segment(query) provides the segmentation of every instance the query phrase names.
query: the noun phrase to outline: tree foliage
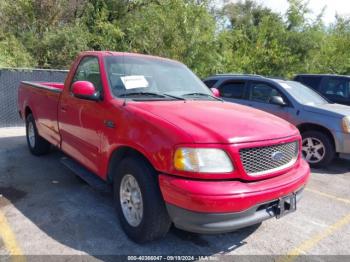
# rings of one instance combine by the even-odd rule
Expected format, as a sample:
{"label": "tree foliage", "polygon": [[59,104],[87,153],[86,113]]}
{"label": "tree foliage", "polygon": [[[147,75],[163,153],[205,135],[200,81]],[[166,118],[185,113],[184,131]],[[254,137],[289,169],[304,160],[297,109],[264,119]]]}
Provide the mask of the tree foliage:
{"label": "tree foliage", "polygon": [[78,52],[86,50],[110,50],[134,52],[163,56],[179,60],[185,63],[202,77],[215,73],[233,72],[262,74],[272,76],[291,76],[297,73],[329,73],[350,74],[350,58],[348,54],[350,45],[350,21],[338,16],[332,25],[324,25],[322,21],[323,11],[315,19],[310,19],[307,2],[300,0],[288,0],[289,8],[285,14],[278,14],[252,0],[228,1],[218,7],[215,0],[16,0],[0,0],[0,67],[24,67],[67,68]]}
{"label": "tree foliage", "polygon": [[23,45],[12,35],[6,34],[8,35],[0,34],[0,67],[24,67],[35,66],[35,61],[27,51]]}

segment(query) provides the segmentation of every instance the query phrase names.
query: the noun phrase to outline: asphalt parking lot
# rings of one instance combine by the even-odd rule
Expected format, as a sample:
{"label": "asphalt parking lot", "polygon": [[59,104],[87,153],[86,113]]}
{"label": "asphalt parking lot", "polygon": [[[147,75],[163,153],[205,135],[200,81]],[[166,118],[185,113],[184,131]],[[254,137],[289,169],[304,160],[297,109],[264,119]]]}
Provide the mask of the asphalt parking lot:
{"label": "asphalt parking lot", "polygon": [[23,128],[0,129],[0,254],[3,259],[12,254],[23,254],[25,259],[33,255],[80,255],[85,258],[101,259],[106,255],[195,255],[229,257],[228,255],[297,255],[280,259],[297,260],[304,255],[317,255],[316,260],[323,261],[321,255],[349,255],[341,258],[348,262],[350,258],[350,161],[337,160],[325,170],[313,170],[311,179],[296,212],[279,220],[272,219],[260,225],[221,235],[198,235],[172,229],[165,239],[145,245],[137,245],[129,240],[120,227],[109,195],[99,193],[80,180],[60,163],[61,153],[57,151],[40,158],[32,156],[27,149]]}

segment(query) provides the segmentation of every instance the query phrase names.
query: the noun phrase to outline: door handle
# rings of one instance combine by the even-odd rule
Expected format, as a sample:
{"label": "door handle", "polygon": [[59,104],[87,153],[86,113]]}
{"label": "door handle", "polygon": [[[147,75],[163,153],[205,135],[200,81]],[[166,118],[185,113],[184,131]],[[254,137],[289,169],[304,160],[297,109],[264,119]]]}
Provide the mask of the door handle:
{"label": "door handle", "polygon": [[63,112],[67,112],[67,108],[63,106],[61,106],[61,111]]}

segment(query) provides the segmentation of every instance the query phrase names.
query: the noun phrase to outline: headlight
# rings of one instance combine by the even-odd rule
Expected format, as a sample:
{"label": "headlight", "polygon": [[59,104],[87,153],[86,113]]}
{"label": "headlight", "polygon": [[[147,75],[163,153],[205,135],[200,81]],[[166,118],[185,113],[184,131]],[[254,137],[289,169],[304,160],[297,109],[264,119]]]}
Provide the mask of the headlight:
{"label": "headlight", "polygon": [[343,132],[346,133],[350,133],[350,116],[347,116],[342,119],[342,124]]}
{"label": "headlight", "polygon": [[225,173],[232,172],[234,169],[231,161],[226,152],[220,149],[206,148],[180,148],[176,150],[174,158],[174,165],[177,170],[193,172],[212,173]]}

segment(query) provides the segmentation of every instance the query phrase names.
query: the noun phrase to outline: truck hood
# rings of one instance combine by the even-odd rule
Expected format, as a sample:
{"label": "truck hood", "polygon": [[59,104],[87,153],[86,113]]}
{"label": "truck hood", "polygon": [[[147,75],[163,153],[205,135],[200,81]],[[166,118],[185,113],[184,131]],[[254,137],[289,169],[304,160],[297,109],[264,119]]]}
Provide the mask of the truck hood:
{"label": "truck hood", "polygon": [[337,104],[333,103],[335,104],[327,103],[329,104],[309,105],[305,105],[304,108],[307,111],[319,114],[322,114],[333,117],[341,118],[345,116],[350,116],[350,107],[345,105]]}
{"label": "truck hood", "polygon": [[161,101],[157,102],[135,102],[127,104],[152,114],[169,122],[185,132],[192,137],[195,143],[240,143],[276,139],[295,135],[299,135],[297,129],[291,124],[273,115],[248,107],[236,104],[217,101]]}

